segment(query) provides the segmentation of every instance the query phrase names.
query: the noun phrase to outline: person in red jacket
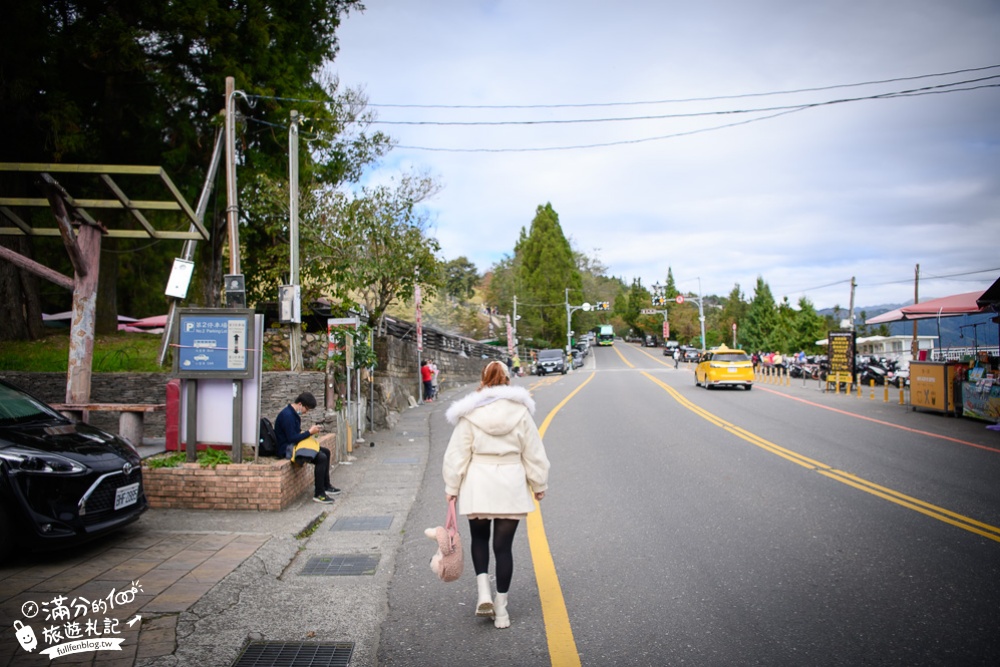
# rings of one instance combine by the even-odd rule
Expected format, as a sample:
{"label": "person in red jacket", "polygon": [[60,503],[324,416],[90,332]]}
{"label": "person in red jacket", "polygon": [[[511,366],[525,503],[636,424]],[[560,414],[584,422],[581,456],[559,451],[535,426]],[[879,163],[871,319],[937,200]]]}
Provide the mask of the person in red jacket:
{"label": "person in red jacket", "polygon": [[425,402],[432,402],[433,398],[432,394],[433,390],[432,384],[433,374],[432,370],[425,359],[421,364],[421,378],[423,385],[423,397]]}

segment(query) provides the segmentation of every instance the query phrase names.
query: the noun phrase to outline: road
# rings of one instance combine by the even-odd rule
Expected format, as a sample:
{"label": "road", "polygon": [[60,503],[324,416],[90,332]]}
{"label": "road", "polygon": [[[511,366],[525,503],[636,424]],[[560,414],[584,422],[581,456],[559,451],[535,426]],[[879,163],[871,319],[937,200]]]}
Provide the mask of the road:
{"label": "road", "polygon": [[[389,592],[389,607],[379,647],[379,665],[997,665],[1000,660],[1000,440],[980,422],[916,412],[892,402],[821,393],[815,383],[711,391],[695,387],[690,365],[677,370],[659,352],[617,342],[613,348],[597,348],[585,367],[567,376],[515,379],[532,390],[552,467],[550,491],[515,540],[515,574],[510,596],[511,630],[498,630],[474,617],[475,583],[467,556],[467,576],[454,584],[428,583],[424,570],[433,548],[421,530],[443,522],[444,506],[439,466],[450,431],[440,405],[431,420],[431,447],[423,486],[408,519]],[[460,519],[467,550],[468,526]]]}

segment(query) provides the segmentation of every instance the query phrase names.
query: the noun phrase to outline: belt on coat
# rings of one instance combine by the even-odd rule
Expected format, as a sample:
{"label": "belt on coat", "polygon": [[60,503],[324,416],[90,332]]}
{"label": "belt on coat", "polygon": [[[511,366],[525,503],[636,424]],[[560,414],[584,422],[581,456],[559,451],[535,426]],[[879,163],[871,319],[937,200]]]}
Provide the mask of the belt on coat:
{"label": "belt on coat", "polygon": [[516,453],[496,454],[489,454],[473,453],[471,460],[475,463],[480,463],[500,465],[504,465],[517,464],[521,463],[521,454]]}

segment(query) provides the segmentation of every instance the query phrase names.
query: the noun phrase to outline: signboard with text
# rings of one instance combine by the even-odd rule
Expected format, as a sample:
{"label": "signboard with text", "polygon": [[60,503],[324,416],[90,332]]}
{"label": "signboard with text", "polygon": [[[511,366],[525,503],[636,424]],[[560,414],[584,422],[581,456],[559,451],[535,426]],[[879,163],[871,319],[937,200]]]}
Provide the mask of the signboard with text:
{"label": "signboard with text", "polygon": [[830,365],[830,373],[834,378],[828,377],[828,381],[845,382],[853,382],[855,367],[855,331],[828,332],[828,358]]}
{"label": "signboard with text", "polygon": [[253,321],[254,311],[246,309],[223,309],[188,308],[177,310],[173,349],[174,373],[177,377],[186,379],[209,378],[221,378],[244,379],[253,377],[254,364],[252,355],[256,352]]}

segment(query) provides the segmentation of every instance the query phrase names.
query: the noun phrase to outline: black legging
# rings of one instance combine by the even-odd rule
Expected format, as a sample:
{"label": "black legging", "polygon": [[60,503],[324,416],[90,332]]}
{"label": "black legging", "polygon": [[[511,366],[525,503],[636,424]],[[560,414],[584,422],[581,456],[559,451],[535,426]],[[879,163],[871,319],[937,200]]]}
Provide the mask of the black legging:
{"label": "black legging", "polygon": [[487,573],[489,568],[489,547],[491,527],[493,523],[493,550],[496,560],[496,589],[498,593],[508,593],[513,573],[512,543],[519,523],[518,519],[469,519],[470,529],[472,539],[471,546],[471,553],[476,575]]}

